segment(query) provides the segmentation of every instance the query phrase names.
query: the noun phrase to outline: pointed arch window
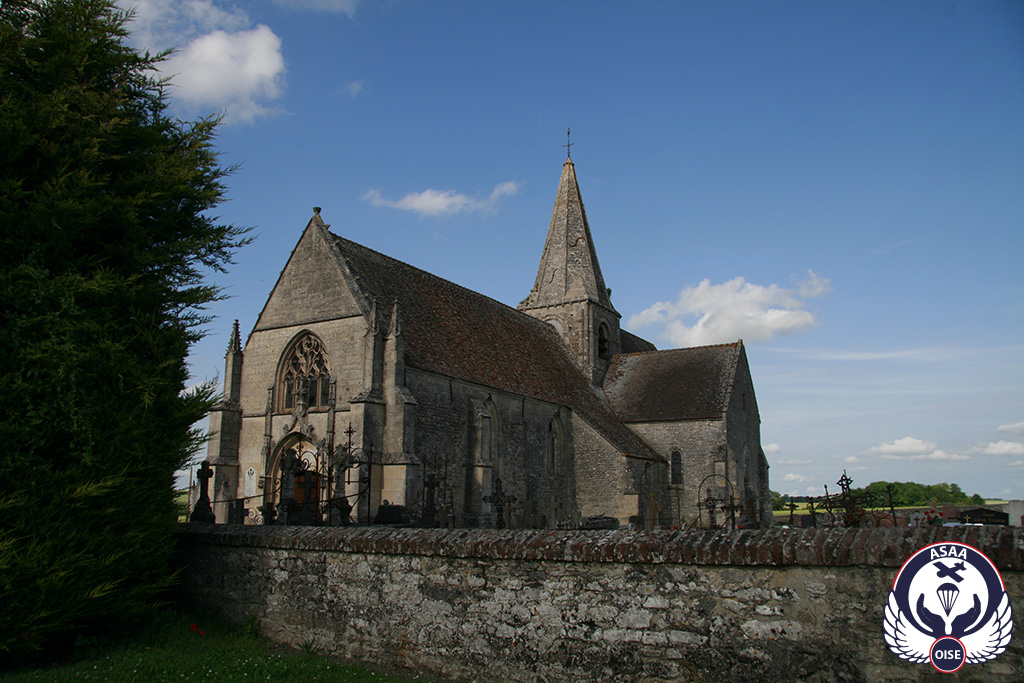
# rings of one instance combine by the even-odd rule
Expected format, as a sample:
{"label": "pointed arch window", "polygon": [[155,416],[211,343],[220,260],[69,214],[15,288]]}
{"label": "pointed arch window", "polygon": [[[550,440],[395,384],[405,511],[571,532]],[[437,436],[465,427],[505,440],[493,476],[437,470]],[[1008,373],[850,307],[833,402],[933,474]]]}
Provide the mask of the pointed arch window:
{"label": "pointed arch window", "polygon": [[671,474],[671,484],[675,486],[683,486],[683,475],[682,458],[679,451],[672,451],[671,456]]}
{"label": "pointed arch window", "polygon": [[498,419],[497,410],[492,398],[488,397],[484,403],[478,419],[478,462],[485,465],[498,465]]}
{"label": "pointed arch window", "polygon": [[292,347],[283,364],[280,381],[281,409],[291,410],[302,403],[308,408],[327,407],[330,400],[330,373],[327,354],[320,340],[311,334],[307,334],[299,339]]}
{"label": "pointed arch window", "polygon": [[556,413],[549,422],[547,457],[547,468],[549,472],[553,474],[557,472],[562,454],[562,443],[563,439],[561,422],[559,417]]}

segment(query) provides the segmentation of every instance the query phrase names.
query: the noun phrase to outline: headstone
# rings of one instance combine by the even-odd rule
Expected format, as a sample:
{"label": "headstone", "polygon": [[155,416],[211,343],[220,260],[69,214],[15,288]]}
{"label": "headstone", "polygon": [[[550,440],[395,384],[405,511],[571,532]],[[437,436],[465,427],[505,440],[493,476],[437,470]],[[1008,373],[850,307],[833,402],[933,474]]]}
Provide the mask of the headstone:
{"label": "headstone", "polygon": [[968,510],[965,510],[960,513],[960,521],[965,524],[1008,525],[1009,519],[1008,513],[998,511],[980,507]]}
{"label": "headstone", "polygon": [[213,471],[208,462],[204,461],[201,465],[197,475],[200,487],[200,493],[199,498],[189,518],[191,522],[215,524],[215,517],[210,502],[208,490],[210,478],[213,476]]}
{"label": "headstone", "polygon": [[586,517],[582,519],[579,525],[581,529],[607,529],[616,530],[620,527],[618,519],[608,516],[596,516]]}
{"label": "headstone", "polygon": [[228,509],[228,524],[244,524],[248,511],[245,506],[245,499],[238,499],[230,502]]}
{"label": "headstone", "polygon": [[435,520],[437,523],[439,528],[446,529],[449,525],[450,517],[448,512],[447,505],[441,505],[437,510],[435,516]]}
{"label": "headstone", "polygon": [[385,500],[385,503],[379,506],[374,521],[375,524],[409,525],[410,520],[408,509],[403,505],[396,505],[388,504]]}
{"label": "headstone", "polygon": [[346,496],[340,495],[331,500],[329,508],[329,524],[332,526],[347,526],[352,524],[351,513],[353,508]]}

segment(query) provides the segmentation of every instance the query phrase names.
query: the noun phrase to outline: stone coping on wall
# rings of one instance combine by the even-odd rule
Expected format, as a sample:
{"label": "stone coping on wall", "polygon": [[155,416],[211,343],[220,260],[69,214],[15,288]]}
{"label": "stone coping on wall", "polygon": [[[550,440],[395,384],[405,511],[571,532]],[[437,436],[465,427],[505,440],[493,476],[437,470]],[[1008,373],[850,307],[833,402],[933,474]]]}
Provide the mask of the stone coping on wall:
{"label": "stone coping on wall", "polygon": [[1000,571],[1024,569],[1024,529],[998,526],[977,526],[853,529],[772,529],[729,531],[721,530],[674,530],[652,531],[424,529],[384,527],[310,527],[181,524],[176,536],[185,544],[354,553],[543,561],[755,566],[855,566],[898,567],[918,549],[940,542],[962,542],[983,552]]}

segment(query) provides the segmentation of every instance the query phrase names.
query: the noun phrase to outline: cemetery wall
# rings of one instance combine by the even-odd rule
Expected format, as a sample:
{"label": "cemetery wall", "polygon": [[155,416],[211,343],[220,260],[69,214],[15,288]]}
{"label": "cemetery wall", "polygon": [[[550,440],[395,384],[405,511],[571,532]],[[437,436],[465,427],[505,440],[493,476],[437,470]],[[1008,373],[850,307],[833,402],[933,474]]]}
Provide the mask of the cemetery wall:
{"label": "cemetery wall", "polygon": [[[182,599],[209,607],[236,623],[254,616],[270,639],[383,666],[412,669],[450,680],[505,681],[949,681],[1024,680],[1024,536],[1022,529],[968,526],[909,529],[770,529],[733,532],[688,530],[659,532],[267,527],[188,524],[178,532]],[[1016,635],[1000,658],[949,675],[898,659],[883,643],[883,608],[899,567],[915,550],[940,541],[960,541],[980,549],[998,566],[1015,610]]]}

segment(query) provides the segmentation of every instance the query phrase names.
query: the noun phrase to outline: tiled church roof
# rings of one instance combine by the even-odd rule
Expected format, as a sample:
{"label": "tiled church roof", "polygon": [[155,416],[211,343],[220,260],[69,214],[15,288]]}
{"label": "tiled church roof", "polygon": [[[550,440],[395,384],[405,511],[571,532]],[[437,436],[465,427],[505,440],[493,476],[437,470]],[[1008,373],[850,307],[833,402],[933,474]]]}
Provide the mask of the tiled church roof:
{"label": "tiled church roof", "polygon": [[724,416],[737,365],[743,353],[742,341],[728,344],[619,355],[614,358],[605,380],[605,393],[617,417],[625,422],[665,421],[720,418]]}
{"label": "tiled church roof", "polygon": [[334,244],[364,294],[376,301],[382,329],[389,329],[391,312],[396,301],[405,345],[405,362],[410,367],[476,383],[503,391],[569,407],[614,446],[629,456],[651,459],[662,459],[616,418],[602,396],[592,387],[578,367],[556,331],[550,325],[487,297],[341,237],[331,234]]}

